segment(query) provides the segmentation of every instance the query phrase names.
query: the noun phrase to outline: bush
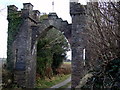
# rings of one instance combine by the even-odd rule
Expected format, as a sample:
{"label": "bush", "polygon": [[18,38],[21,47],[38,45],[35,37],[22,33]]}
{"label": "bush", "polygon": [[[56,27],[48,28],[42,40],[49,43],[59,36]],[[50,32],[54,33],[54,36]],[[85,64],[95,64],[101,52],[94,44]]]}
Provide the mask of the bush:
{"label": "bush", "polygon": [[13,85],[13,73],[12,73],[6,69],[4,68],[3,67],[2,74],[2,87],[5,88],[11,88]]}

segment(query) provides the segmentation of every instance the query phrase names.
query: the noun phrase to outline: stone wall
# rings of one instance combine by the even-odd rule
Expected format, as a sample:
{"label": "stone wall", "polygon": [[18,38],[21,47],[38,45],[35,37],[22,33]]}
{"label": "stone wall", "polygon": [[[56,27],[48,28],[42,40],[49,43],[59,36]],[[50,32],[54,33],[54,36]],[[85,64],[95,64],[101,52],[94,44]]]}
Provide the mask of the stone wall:
{"label": "stone wall", "polygon": [[74,2],[70,2],[70,14],[72,18],[72,34],[70,35],[72,35],[71,39],[72,37],[72,42],[71,46],[72,50],[72,87],[74,88],[78,85],[81,78],[86,74],[85,61],[83,58],[83,50],[86,49],[86,33],[85,35],[86,29],[85,30],[86,26],[86,16],[85,12],[86,6],[81,5],[80,3]]}

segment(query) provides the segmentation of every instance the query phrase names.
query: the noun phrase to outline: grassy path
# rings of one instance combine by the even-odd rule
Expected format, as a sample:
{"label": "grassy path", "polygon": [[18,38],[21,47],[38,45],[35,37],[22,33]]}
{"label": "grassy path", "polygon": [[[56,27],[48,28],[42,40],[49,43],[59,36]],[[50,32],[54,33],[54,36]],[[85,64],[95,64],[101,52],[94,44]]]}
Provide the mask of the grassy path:
{"label": "grassy path", "polygon": [[70,82],[71,82],[71,75],[69,78],[62,82],[58,84],[51,87],[52,88],[59,88],[65,85]]}
{"label": "grassy path", "polygon": [[62,82],[71,76],[69,75],[71,74],[68,75],[56,76],[51,79],[52,80],[48,79],[44,80],[38,79],[36,84],[36,88],[49,88],[57,84]]}

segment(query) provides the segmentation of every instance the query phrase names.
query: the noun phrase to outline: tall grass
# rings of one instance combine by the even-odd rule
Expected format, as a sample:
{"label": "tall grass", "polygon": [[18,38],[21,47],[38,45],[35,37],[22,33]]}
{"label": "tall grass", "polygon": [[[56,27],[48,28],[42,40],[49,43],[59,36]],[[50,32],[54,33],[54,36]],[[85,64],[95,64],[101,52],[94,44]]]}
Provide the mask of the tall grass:
{"label": "tall grass", "polygon": [[64,63],[66,64],[63,63],[60,68],[62,68],[64,70],[64,74],[71,74],[71,64],[68,64]]}

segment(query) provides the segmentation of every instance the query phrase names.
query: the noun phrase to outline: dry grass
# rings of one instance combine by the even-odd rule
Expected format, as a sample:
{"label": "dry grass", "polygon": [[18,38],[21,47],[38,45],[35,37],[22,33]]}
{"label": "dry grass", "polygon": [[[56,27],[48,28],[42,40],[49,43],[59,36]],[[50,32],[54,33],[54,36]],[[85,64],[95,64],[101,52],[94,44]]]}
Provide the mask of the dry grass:
{"label": "dry grass", "polygon": [[62,64],[60,68],[62,68],[64,70],[64,74],[71,74],[71,64]]}

